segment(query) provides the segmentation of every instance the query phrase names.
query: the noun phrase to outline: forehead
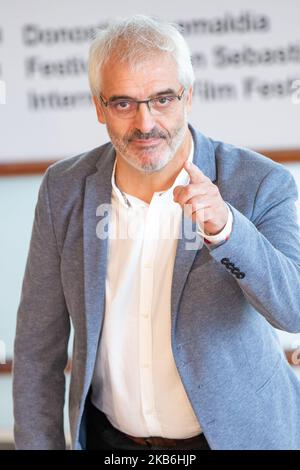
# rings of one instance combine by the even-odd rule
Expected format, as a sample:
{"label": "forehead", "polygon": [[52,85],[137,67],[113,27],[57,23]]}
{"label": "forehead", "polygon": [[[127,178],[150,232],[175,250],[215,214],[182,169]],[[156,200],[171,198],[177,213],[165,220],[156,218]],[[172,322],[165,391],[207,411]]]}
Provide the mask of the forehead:
{"label": "forehead", "polygon": [[107,97],[114,95],[122,95],[131,96],[137,98],[143,98],[165,90],[171,88],[175,90],[179,89],[181,85],[177,78],[178,72],[177,65],[174,60],[170,55],[158,55],[141,62],[136,66],[125,63],[121,63],[113,58],[106,62],[102,69],[102,81],[101,92]]}

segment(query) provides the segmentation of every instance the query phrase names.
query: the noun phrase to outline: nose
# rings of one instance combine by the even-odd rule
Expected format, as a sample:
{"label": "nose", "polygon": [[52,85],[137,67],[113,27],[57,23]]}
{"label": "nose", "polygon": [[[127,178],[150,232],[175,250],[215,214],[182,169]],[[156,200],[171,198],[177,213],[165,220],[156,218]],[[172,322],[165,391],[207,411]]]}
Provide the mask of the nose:
{"label": "nose", "polygon": [[141,131],[141,132],[146,133],[151,131],[155,125],[155,122],[148,107],[147,103],[140,103],[137,110],[136,115],[134,119],[135,127]]}

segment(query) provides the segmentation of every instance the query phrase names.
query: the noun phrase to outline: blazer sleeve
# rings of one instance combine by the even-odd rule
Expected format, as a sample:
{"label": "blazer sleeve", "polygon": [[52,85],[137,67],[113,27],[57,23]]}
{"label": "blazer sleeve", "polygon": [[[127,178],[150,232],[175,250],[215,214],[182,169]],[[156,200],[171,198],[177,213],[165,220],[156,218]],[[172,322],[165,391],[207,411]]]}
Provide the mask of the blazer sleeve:
{"label": "blazer sleeve", "polygon": [[[293,177],[282,165],[276,165],[262,180],[255,197],[251,219],[247,218],[231,204],[229,204],[233,214],[233,227],[229,240],[218,247],[209,247],[211,256],[222,264],[235,279],[249,303],[276,328],[291,332],[300,332],[300,241],[296,207],[295,203],[298,197],[297,187]],[[232,263],[244,275],[237,277],[236,273],[228,263]]]}
{"label": "blazer sleeve", "polygon": [[52,220],[48,187],[49,169],[42,182],[36,207],[29,252],[27,260],[22,289],[20,304],[18,309],[16,333],[14,347],[13,378],[14,420],[15,443],[17,449],[65,449],[65,440],[63,428],[63,414],[65,390],[65,380],[64,371],[67,361],[67,348],[70,331],[70,322],[62,288],[60,270],[60,258]]}

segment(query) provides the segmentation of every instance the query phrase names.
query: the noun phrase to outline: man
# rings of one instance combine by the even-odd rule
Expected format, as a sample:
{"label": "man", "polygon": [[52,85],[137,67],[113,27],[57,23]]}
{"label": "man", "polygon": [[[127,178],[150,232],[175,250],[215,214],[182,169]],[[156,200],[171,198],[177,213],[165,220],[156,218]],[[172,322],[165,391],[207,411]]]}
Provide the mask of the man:
{"label": "man", "polygon": [[69,406],[73,449],[300,449],[300,384],[285,359],[273,327],[293,332],[300,331],[300,247],[295,205],[297,191],[293,178],[284,167],[258,154],[208,139],[188,125],[187,117],[192,101],[193,72],[186,42],[173,25],[142,16],[135,16],[113,24],[94,41],[90,51],[89,79],[99,122],[106,125],[111,142],[82,155],[57,163],[48,169],[40,189],[18,316],[14,366],[14,402],[16,447],[26,449],[62,449],[65,445],[63,430],[64,376],[71,319],[74,329],[74,341]]}

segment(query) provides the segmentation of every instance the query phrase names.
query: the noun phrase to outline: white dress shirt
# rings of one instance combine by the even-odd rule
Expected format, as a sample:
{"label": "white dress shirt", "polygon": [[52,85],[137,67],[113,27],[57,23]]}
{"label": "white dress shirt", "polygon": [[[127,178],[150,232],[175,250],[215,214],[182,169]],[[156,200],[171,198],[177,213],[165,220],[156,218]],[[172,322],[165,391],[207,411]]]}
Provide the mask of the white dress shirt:
{"label": "white dress shirt", "polygon": [[[112,175],[112,218],[110,222],[110,233],[106,282],[104,323],[98,350],[92,386],[92,403],[104,412],[113,426],[123,432],[133,436],[159,436],[169,438],[187,438],[200,434],[201,428],[193,410],[176,367],[171,346],[171,293],[172,277],[182,213],[181,207],[173,201],[173,189],[178,185],[188,184],[189,180],[188,174],[183,168],[171,188],[165,191],[155,192],[149,204],[131,195],[120,192],[115,182],[115,163]],[[189,162],[193,157],[193,147],[189,156]],[[228,233],[228,223],[223,231]]]}

